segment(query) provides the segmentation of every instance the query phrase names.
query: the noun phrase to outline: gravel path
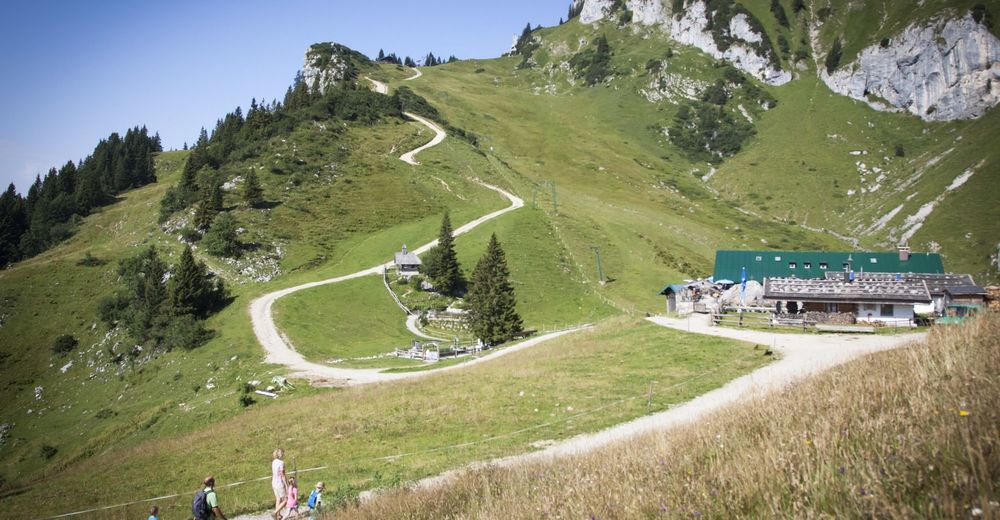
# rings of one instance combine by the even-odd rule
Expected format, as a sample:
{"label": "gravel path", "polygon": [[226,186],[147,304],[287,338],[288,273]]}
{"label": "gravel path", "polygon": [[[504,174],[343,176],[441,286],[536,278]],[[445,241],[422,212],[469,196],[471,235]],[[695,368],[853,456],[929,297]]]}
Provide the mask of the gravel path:
{"label": "gravel path", "polygon": [[758,398],[771,391],[869,353],[895,348],[924,337],[923,333],[904,334],[891,336],[867,335],[777,334],[712,326],[707,316],[697,315],[687,319],[677,319],[662,317],[647,318],[650,322],[673,329],[745,341],[770,347],[780,355],[779,359],[748,374],[735,379],[723,386],[663,412],[639,418],[599,432],[576,436],[539,451],[490,461],[477,463],[417,482],[416,487],[434,487],[461,476],[466,470],[489,465],[507,466],[589,452],[644,434],[695,422],[724,407],[747,399]]}
{"label": "gravel path", "polygon": [[407,152],[400,156],[401,160],[415,166],[421,164],[414,158],[416,154],[441,143],[447,135],[444,130],[431,121],[418,115],[408,112],[403,112],[403,115],[420,123],[426,126],[436,133],[434,138],[426,144],[411,151]]}
{"label": "gravel path", "polygon": [[[384,269],[392,268],[392,262],[387,262],[361,271],[320,281],[312,282],[265,294],[250,303],[249,310],[255,335],[266,352],[265,362],[283,365],[292,370],[294,376],[310,379],[314,384],[325,385],[364,384],[413,376],[401,374],[381,374],[378,369],[352,369],[338,368],[306,361],[302,355],[295,351],[290,342],[278,329],[273,319],[273,305],[278,299],[301,290],[342,282],[366,276],[381,275]],[[501,188],[476,180],[481,185],[499,193],[511,201],[509,206],[480,217],[457,228],[453,235],[457,237],[470,231],[479,225],[508,213],[524,206],[524,200]],[[412,251],[418,256],[437,244],[436,239]],[[424,374],[420,372],[411,374]]]}
{"label": "gravel path", "polygon": [[449,340],[428,335],[421,331],[417,325],[417,321],[420,315],[414,314],[407,316],[406,325],[407,329],[413,334],[417,336],[428,340],[445,342]]}
{"label": "gravel path", "polygon": [[414,80],[422,76],[422,72],[418,69],[414,67],[411,67],[415,74],[412,76],[404,79],[404,81],[407,81]]}

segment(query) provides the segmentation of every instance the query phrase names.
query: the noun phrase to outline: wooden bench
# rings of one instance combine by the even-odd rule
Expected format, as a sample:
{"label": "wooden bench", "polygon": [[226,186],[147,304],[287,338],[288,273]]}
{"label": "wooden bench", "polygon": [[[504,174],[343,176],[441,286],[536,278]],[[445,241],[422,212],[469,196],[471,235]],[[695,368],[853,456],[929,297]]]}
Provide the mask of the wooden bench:
{"label": "wooden bench", "polygon": [[875,333],[875,326],[857,325],[832,325],[818,324],[815,326],[818,331],[825,332],[838,332],[861,333]]}

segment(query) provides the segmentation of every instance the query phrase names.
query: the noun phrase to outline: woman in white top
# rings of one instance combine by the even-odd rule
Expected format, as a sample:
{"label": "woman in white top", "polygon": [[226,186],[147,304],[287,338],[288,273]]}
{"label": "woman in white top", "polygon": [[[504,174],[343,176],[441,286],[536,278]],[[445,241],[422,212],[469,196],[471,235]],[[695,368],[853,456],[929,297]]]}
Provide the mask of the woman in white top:
{"label": "woman in white top", "polygon": [[273,452],[272,471],[272,487],[275,497],[275,510],[273,515],[276,520],[281,519],[281,512],[286,503],[286,479],[283,458],[284,453],[282,448],[278,448]]}

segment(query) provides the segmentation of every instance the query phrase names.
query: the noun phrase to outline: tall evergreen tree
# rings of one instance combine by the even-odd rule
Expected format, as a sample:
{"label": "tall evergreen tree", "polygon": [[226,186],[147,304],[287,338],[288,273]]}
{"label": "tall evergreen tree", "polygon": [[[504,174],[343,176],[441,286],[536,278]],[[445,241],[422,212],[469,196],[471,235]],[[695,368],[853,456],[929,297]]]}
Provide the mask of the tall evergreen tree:
{"label": "tall evergreen tree", "polygon": [[491,238],[486,252],[476,265],[467,297],[470,327],[474,334],[485,343],[494,344],[508,340],[521,331],[523,326],[522,321],[516,310],[516,301],[513,288],[509,281],[509,272],[504,253],[494,233]]}
{"label": "tall evergreen tree", "polygon": [[452,295],[463,289],[465,283],[454,247],[453,229],[450,220],[449,214],[446,212],[443,217],[439,233],[436,255],[433,255],[435,264],[435,271],[432,281],[436,289],[443,294]]}
{"label": "tall evergreen tree", "polygon": [[263,201],[263,190],[257,175],[254,170],[251,169],[244,178],[244,183],[242,195],[243,200],[248,206],[253,207],[260,205]]}
{"label": "tall evergreen tree", "polygon": [[842,54],[842,44],[840,38],[837,38],[834,42],[830,51],[825,60],[826,69],[828,74],[832,74],[836,69],[839,66]]}
{"label": "tall evergreen tree", "polygon": [[194,258],[191,248],[187,246],[181,256],[181,260],[169,282],[169,291],[171,310],[172,314],[179,315],[186,314],[197,315],[201,313],[205,296],[205,288],[204,283],[205,273],[200,265]]}

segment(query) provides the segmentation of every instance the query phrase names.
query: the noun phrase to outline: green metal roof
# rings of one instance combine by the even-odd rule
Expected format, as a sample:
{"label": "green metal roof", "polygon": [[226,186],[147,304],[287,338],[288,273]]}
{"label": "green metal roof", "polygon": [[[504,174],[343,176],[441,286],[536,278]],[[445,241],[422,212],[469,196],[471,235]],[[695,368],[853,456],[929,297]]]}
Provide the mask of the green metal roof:
{"label": "green metal roof", "polygon": [[741,267],[746,267],[747,279],[761,282],[768,277],[796,277],[806,279],[823,278],[828,271],[843,271],[850,257],[854,272],[911,273],[945,273],[939,253],[910,253],[908,261],[901,261],[898,252],[858,252],[777,251],[773,250],[763,251],[719,250],[716,255],[714,279],[729,279],[739,282],[741,278]]}

